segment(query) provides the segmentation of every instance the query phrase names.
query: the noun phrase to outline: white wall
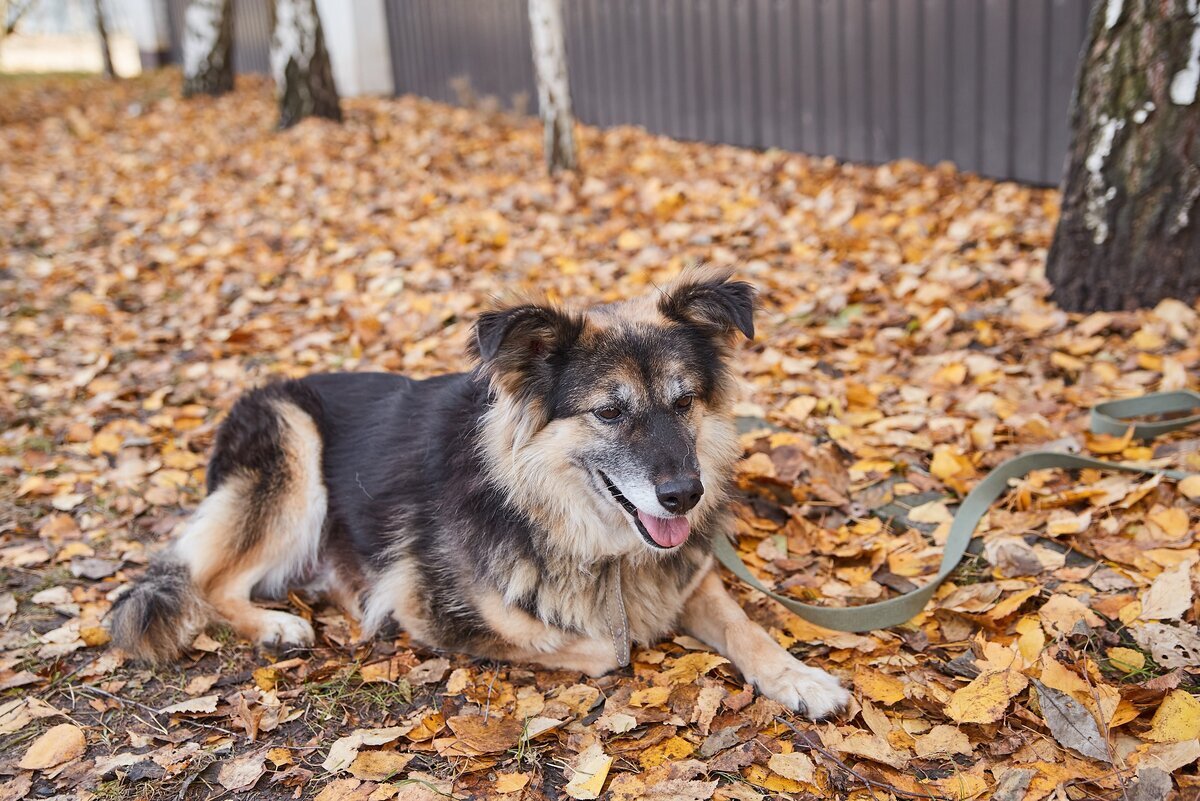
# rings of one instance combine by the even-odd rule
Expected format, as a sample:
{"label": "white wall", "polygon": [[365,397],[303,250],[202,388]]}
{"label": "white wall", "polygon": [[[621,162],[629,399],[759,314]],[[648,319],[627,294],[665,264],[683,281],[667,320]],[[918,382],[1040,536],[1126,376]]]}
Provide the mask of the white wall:
{"label": "white wall", "polygon": [[332,64],[335,82],[340,95],[345,97],[369,94],[392,94],[393,80],[383,0],[316,0]]}

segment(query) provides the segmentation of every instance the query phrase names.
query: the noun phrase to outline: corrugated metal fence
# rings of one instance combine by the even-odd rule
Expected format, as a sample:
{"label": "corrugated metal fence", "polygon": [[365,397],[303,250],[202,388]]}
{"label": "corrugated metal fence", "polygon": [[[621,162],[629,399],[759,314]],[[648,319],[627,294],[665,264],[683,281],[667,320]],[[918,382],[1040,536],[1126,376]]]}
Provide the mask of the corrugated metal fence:
{"label": "corrugated metal fence", "polygon": [[[270,71],[269,46],[271,31],[271,0],[233,0],[234,22],[233,60],[235,70],[240,73],[265,73]],[[166,0],[170,38],[170,59],[176,63],[182,63],[182,32],[188,0]]]}
{"label": "corrugated metal fence", "polygon": [[[907,157],[927,162],[951,160],[963,169],[1040,184],[1057,184],[1066,150],[1068,106],[1092,0],[563,0],[573,101],[580,120],[599,125],[632,123],[675,137],[792,150],[872,163]],[[535,97],[525,0],[386,0],[396,90],[453,102],[452,80],[466,76],[475,92],[501,97]]]}
{"label": "corrugated metal fence", "polygon": [[[873,163],[906,157],[930,163],[949,159],[965,170],[1040,184],[1057,184],[1068,142],[1067,118],[1075,71],[1093,0],[563,0],[573,101],[580,120],[597,125],[634,124],[675,137],[791,150]],[[537,108],[525,0],[381,0],[386,6],[395,90],[455,103],[466,80],[475,95],[492,95],[507,105],[530,110]],[[235,65],[242,71],[266,71],[269,0],[236,0]],[[169,0],[175,53],[186,0]]]}

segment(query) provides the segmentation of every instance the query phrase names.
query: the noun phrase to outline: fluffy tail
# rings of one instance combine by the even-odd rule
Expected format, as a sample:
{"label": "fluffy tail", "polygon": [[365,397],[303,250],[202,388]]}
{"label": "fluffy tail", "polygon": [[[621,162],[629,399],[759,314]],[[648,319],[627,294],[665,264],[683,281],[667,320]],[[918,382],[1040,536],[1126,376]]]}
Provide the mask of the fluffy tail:
{"label": "fluffy tail", "polygon": [[200,594],[186,565],[168,558],[152,563],[143,576],[116,601],[110,613],[110,628],[115,644],[132,657],[151,664],[174,662],[214,617],[213,612]]}

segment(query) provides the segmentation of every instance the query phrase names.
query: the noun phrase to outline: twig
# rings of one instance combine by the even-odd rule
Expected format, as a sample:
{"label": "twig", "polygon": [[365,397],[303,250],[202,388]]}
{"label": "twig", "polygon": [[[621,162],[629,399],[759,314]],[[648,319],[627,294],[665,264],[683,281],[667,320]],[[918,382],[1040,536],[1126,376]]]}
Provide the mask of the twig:
{"label": "twig", "polygon": [[848,766],[835,755],[823,747],[812,742],[793,724],[781,716],[777,716],[776,720],[791,729],[797,736],[798,740],[795,744],[804,749],[815,751],[830,760],[841,769],[864,785],[871,794],[873,798],[877,798],[874,793],[874,787],[894,794],[914,798],[930,799],[934,801],[953,801],[949,797],[904,790],[886,782],[877,781],[864,776]]}
{"label": "twig", "polygon": [[495,681],[498,675],[499,669],[497,665],[493,662],[493,674],[487,689],[487,694],[483,718],[485,724],[487,723],[489,716],[491,699]]}
{"label": "twig", "polygon": [[[126,699],[89,684],[76,685],[80,691],[91,692],[123,704],[134,706],[155,716],[162,714],[159,710],[137,701]],[[193,726],[209,729],[233,737],[239,737],[236,733],[230,730],[211,724],[204,723],[183,718],[179,718],[180,722]]]}

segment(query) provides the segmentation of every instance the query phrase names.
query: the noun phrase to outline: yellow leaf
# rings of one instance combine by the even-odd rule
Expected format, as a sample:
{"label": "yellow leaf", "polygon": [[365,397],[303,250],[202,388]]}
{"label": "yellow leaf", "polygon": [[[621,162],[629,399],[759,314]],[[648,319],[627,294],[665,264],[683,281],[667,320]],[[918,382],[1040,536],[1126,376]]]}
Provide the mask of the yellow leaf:
{"label": "yellow leaf", "polygon": [[291,752],[288,748],[278,747],[267,750],[266,758],[276,766],[281,767],[292,764],[294,761]]}
{"label": "yellow leaf", "polygon": [[663,706],[666,702],[672,689],[668,686],[658,686],[649,688],[637,690],[632,693],[629,700],[629,705],[635,707],[654,707]]}
{"label": "yellow leaf", "polygon": [[930,467],[930,473],[942,481],[962,473],[969,473],[972,467],[971,463],[949,446],[939,446],[935,451]]}
{"label": "yellow leaf", "polygon": [[1170,692],[1164,699],[1151,721],[1151,728],[1143,735],[1144,739],[1154,742],[1180,742],[1200,738],[1200,701],[1186,691],[1177,689]]}
{"label": "yellow leaf", "polygon": [[970,741],[966,734],[958,727],[944,724],[936,725],[926,734],[915,739],[915,750],[918,756],[925,757],[935,754],[960,754],[969,755],[973,752]]}
{"label": "yellow leaf", "polygon": [[253,671],[252,676],[255,683],[258,688],[264,691],[269,691],[275,689],[281,676],[280,670],[269,667],[261,667]]}
{"label": "yellow leaf", "polygon": [[598,744],[593,744],[580,753],[572,765],[571,778],[564,788],[567,795],[575,799],[597,799],[600,795],[613,760],[611,756],[606,755]]}
{"label": "yellow leaf", "polygon": [[1025,662],[1031,664],[1036,662],[1046,643],[1045,633],[1037,616],[1029,615],[1017,621],[1016,629],[1019,634],[1018,647]]}
{"label": "yellow leaf", "polygon": [[86,740],[82,729],[72,724],[60,724],[49,729],[33,742],[19,762],[18,767],[25,770],[43,770],[50,769],[69,761],[77,759],[82,756],[86,749]]}
{"label": "yellow leaf", "polygon": [[1023,674],[1010,670],[983,673],[969,684],[955,691],[945,709],[946,714],[953,720],[960,723],[995,723],[1002,718],[1012,698],[1022,691],[1028,685],[1028,680]]}
{"label": "yellow leaf", "polygon": [[966,801],[984,792],[991,785],[981,777],[972,773],[960,773],[941,780],[936,783],[938,789],[944,794],[957,801]]}
{"label": "yellow leaf", "polygon": [[105,628],[97,626],[85,626],[80,629],[79,634],[80,638],[89,647],[98,647],[106,644],[111,641],[111,635]]}
{"label": "yellow leaf", "polygon": [[986,613],[986,617],[994,622],[999,622],[1016,613],[1025,602],[1040,593],[1040,587],[1032,587],[1028,589],[1016,592],[1001,601],[993,608]]}
{"label": "yellow leaf", "polygon": [[707,673],[719,665],[728,663],[727,659],[715,653],[697,651],[685,655],[673,661],[668,669],[654,676],[652,680],[655,685],[669,685],[674,686],[694,683],[698,677]]}
{"label": "yellow leaf", "polygon": [[790,778],[756,764],[748,767],[745,772],[744,777],[747,782],[756,787],[775,793],[793,793],[802,792],[810,788],[804,783]]}
{"label": "yellow leaf", "polygon": [[672,762],[680,760],[688,756],[694,751],[694,747],[691,743],[679,736],[675,736],[645,750],[638,756],[638,760],[642,767],[648,769],[666,762]]}
{"label": "yellow leaf", "polygon": [[1088,434],[1086,438],[1086,445],[1088,450],[1095,454],[1102,455],[1112,455],[1121,453],[1128,446],[1132,439],[1132,427],[1120,438],[1106,434]]}
{"label": "yellow leaf", "polygon": [[1055,635],[1069,635],[1080,621],[1084,621],[1088,626],[1097,627],[1102,625],[1102,619],[1089,609],[1080,600],[1064,594],[1054,594],[1039,611],[1039,615],[1048,634]]}
{"label": "yellow leaf", "polygon": [[1191,500],[1200,500],[1200,475],[1191,475],[1181,480],[1178,484],[1179,491],[1186,497]]}
{"label": "yellow leaf", "polygon": [[773,754],[768,761],[768,768],[777,775],[796,782],[805,782],[813,785],[815,778],[815,766],[812,760],[807,754],[797,752]]}
{"label": "yellow leaf", "polygon": [[936,372],[932,380],[936,383],[946,385],[961,385],[965,380],[967,373],[967,368],[962,362],[954,362],[945,365]]}
{"label": "yellow leaf", "polygon": [[493,788],[500,793],[510,793],[518,791],[522,789],[528,784],[530,779],[529,774],[523,773],[502,773],[497,775]]}
{"label": "yellow leaf", "polygon": [[785,405],[783,409],[783,414],[799,422],[806,420],[816,407],[817,403],[817,399],[810,396],[799,396],[794,398]]}
{"label": "yellow leaf", "polygon": [[356,757],[349,767],[348,772],[357,779],[369,781],[384,781],[396,776],[402,772],[414,755],[395,751],[361,751]]}
{"label": "yellow leaf", "polygon": [[1175,540],[1183,538],[1188,532],[1189,520],[1187,512],[1179,507],[1172,507],[1148,514],[1148,519],[1161,528],[1168,538]]}
{"label": "yellow leaf", "polygon": [[860,667],[855,670],[854,683],[857,689],[865,696],[882,704],[890,706],[905,698],[905,687],[903,682],[897,678],[867,667]]}

